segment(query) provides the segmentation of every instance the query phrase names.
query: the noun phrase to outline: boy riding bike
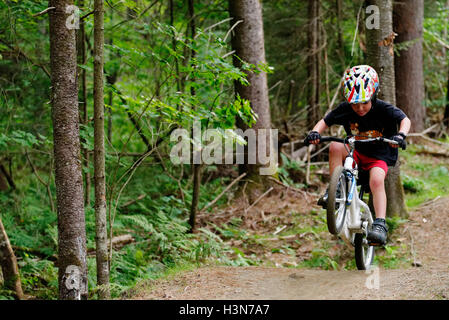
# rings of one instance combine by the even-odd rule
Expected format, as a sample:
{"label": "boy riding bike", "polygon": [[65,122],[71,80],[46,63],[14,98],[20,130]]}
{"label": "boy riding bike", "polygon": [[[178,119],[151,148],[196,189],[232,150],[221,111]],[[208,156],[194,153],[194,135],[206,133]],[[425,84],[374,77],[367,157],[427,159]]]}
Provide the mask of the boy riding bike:
{"label": "boy riding bike", "polygon": [[[369,184],[373,197],[373,202],[376,218],[366,238],[371,245],[385,245],[387,238],[388,229],[385,222],[387,200],[385,190],[384,182],[389,166],[394,166],[398,157],[398,146],[405,150],[406,144],[405,138],[409,131],[411,122],[402,110],[386,102],[376,98],[379,84],[377,72],[371,67],[367,65],[360,65],[347,69],[342,80],[342,88],[346,100],[320,120],[309,133],[306,139],[309,143],[318,144],[321,138],[320,134],[334,124],[343,125],[347,135],[355,135],[357,140],[366,138],[385,137],[398,142],[398,145],[379,143],[356,143],[356,148],[354,152],[354,159],[362,170],[369,172]],[[329,150],[329,170],[331,175],[336,167],[341,165],[348,154],[347,148],[341,143],[331,142]],[[326,209],[328,196],[328,190],[319,200],[318,203]]]}

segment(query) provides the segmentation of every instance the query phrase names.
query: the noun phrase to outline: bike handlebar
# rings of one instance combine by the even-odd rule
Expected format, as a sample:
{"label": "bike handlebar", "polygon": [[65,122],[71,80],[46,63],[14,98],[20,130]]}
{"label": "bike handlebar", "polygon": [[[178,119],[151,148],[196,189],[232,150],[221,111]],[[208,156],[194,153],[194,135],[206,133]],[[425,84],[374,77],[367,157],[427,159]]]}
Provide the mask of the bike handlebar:
{"label": "bike handlebar", "polygon": [[[319,143],[326,142],[333,142],[331,141],[342,143],[348,143],[348,139],[352,137],[357,137],[355,136],[349,136],[345,138],[341,138],[330,136],[322,136]],[[379,141],[396,145],[400,144],[396,141],[382,137],[377,137],[375,138],[369,138],[361,140],[357,140],[354,142],[368,142]],[[303,143],[307,146],[311,143],[306,138]],[[357,136],[360,137],[365,137],[363,136]]]}
{"label": "bike handlebar", "polygon": [[320,143],[325,142],[333,142],[331,141],[335,142],[346,143],[346,138],[343,139],[343,138],[334,137],[330,136],[323,136],[322,138],[321,136]]}

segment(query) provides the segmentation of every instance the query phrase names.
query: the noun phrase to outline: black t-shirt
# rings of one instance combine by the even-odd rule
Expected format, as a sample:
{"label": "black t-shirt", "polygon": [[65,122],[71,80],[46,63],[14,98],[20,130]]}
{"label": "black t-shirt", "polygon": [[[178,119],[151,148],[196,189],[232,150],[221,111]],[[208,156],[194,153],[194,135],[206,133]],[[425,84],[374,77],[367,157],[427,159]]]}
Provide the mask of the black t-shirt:
{"label": "black t-shirt", "polygon": [[[330,112],[324,117],[324,121],[328,127],[336,124],[343,125],[345,130],[348,135],[359,135],[373,137],[383,136],[386,138],[390,138],[398,133],[398,125],[406,116],[404,112],[398,108],[382,100],[376,99],[376,102],[372,104],[372,107],[368,113],[363,116],[359,116],[352,108],[349,103],[344,102]],[[388,166],[394,166],[397,160],[398,154],[398,148],[391,147],[388,143],[382,142],[369,142],[365,143],[356,143],[355,147],[358,152],[364,155],[385,161]]]}

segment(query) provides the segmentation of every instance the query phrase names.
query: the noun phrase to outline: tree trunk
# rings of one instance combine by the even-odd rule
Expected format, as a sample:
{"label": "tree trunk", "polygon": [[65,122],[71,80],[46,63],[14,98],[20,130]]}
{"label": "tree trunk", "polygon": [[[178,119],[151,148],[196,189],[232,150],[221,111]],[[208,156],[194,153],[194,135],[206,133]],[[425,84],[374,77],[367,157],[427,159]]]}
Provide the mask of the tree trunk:
{"label": "tree trunk", "polygon": [[[236,55],[244,61],[254,65],[262,64],[266,63],[265,56],[264,38],[262,14],[262,8],[259,0],[240,0],[242,1],[229,0],[229,7],[230,15],[233,19],[231,25],[238,23],[235,28],[232,35],[232,47]],[[257,136],[261,129],[271,129],[271,121],[267,82],[267,76],[265,72],[247,72],[247,79],[250,84],[246,86],[237,81],[235,83],[235,91],[241,98],[249,101],[252,109],[258,116],[257,121],[252,127],[255,131]],[[261,175],[260,170],[263,166],[257,154],[255,164],[249,164],[247,160],[248,150],[245,145],[245,164],[241,164],[239,168],[241,173],[247,173],[247,179],[251,182],[246,190],[251,199],[259,195],[263,186],[270,183],[266,175]],[[266,139],[262,139],[256,138],[257,146],[257,150],[264,150],[273,160],[275,157],[276,151],[271,152],[272,140],[271,130],[267,130],[271,133],[266,135]],[[237,120],[237,126],[244,131],[248,128],[239,117]],[[234,56],[233,62],[236,67],[241,67],[241,62]],[[272,160],[271,165],[276,161]]]}
{"label": "tree trunk", "polygon": [[199,198],[200,194],[201,174],[201,164],[193,164],[193,183],[192,198],[190,214],[189,223],[191,227],[191,232],[194,233],[196,232],[196,217],[198,209]]}
{"label": "tree trunk", "polygon": [[6,232],[3,225],[1,218],[0,219],[0,266],[2,271],[4,283],[4,287],[15,292],[16,299],[23,299],[23,293],[21,285],[20,276],[16,258],[13,251]]}
{"label": "tree trunk", "polygon": [[[379,9],[379,29],[366,29],[367,63],[375,69],[379,76],[379,98],[388,102],[394,105],[396,104],[395,93],[395,84],[394,55],[392,51],[392,43],[385,45],[386,41],[381,41],[391,36],[393,32],[392,9],[392,0],[369,0],[366,5],[376,5]],[[400,176],[400,158],[394,167],[389,167],[388,173],[385,182],[385,186],[387,197],[387,210],[386,214],[388,217],[397,216],[406,217],[408,214],[406,209],[404,192]]]}
{"label": "tree trunk", "polygon": [[319,25],[320,4],[318,0],[310,0],[308,8],[309,23],[308,32],[308,43],[309,49],[307,61],[308,77],[308,104],[309,108],[308,113],[308,127],[312,127],[321,119],[320,102],[320,71],[321,57],[319,45],[320,23]]}
{"label": "tree trunk", "polygon": [[366,29],[367,53],[367,62],[377,71],[379,78],[379,90],[378,97],[396,106],[395,86],[394,57],[390,52],[390,47],[378,43],[382,40],[389,37],[393,33],[392,10],[392,0],[367,0],[368,5],[376,5],[379,9],[379,29]]}
{"label": "tree trunk", "polygon": [[446,130],[449,134],[449,64],[448,62],[447,71],[447,82],[446,87],[447,85],[446,103],[445,109],[443,117],[443,123],[446,127]]}
{"label": "tree trunk", "polygon": [[0,191],[4,191],[8,190],[8,185],[6,180],[4,176],[3,175],[2,171],[0,169]]}
{"label": "tree trunk", "polygon": [[108,96],[108,103],[110,107],[106,109],[108,116],[107,134],[107,138],[110,144],[112,144],[112,112],[113,96],[113,92],[111,91],[109,91]]}
{"label": "tree trunk", "polygon": [[[193,181],[192,200],[191,204],[190,213],[189,223],[191,227],[191,232],[194,233],[196,232],[196,217],[198,209],[199,198],[200,194],[201,174],[201,164],[197,164],[193,163]],[[195,37],[195,21],[194,0],[188,0],[189,24],[191,34],[192,42]],[[192,85],[190,88],[190,92],[193,97],[196,94],[195,89]],[[195,58],[196,53],[193,48],[191,51],[191,59]],[[173,12],[171,12],[171,20],[173,23]],[[173,10],[173,1],[171,1],[171,10]],[[179,70],[176,71],[179,77]],[[191,82],[195,82],[195,79],[192,79]],[[195,68],[195,65],[192,66]]]}
{"label": "tree trunk", "polygon": [[[79,102],[79,108],[81,117],[80,121],[84,126],[88,126],[87,97],[87,74],[85,68],[78,68],[78,76],[81,81],[81,98]],[[90,193],[91,179],[89,167],[89,150],[83,147],[81,151],[83,156],[84,177],[85,193],[85,205],[90,207]],[[85,24],[84,20],[80,22],[80,29],[78,30],[77,49],[78,59],[78,63],[84,65],[86,64],[86,54],[85,35],[86,37],[85,28]],[[84,0],[79,0],[78,5],[81,11],[84,7]]]}
{"label": "tree trunk", "polygon": [[[106,109],[107,114],[108,118],[107,133],[107,139],[111,145],[112,143],[112,127],[113,123],[112,118],[113,93],[111,89],[108,94],[108,102],[109,108]],[[117,79],[118,75],[118,69],[114,68],[110,68],[113,70],[106,70],[106,81],[110,86],[114,85]],[[112,9],[110,12],[110,18],[109,16],[110,21],[113,21],[114,16],[114,12]],[[108,43],[111,47],[113,44],[113,36],[111,36],[108,41]],[[114,59],[114,55],[112,53],[109,58],[110,60]]]}
{"label": "tree trunk", "polygon": [[[94,5],[94,170],[95,192],[96,239],[97,284],[99,287],[99,299],[110,299],[109,278],[109,269],[107,239],[106,200],[105,169],[105,150],[104,137],[105,133],[104,126],[104,76],[103,72],[104,64],[104,13],[103,0],[95,0]],[[114,250],[111,246],[110,250]]]}
{"label": "tree trunk", "polygon": [[[8,185],[7,187],[6,182],[7,181],[12,190],[15,190],[16,188],[14,181],[12,177],[7,171],[3,164],[0,164],[0,176],[1,184],[3,185],[0,189],[1,190],[6,190],[8,189]],[[6,179],[6,181],[4,180]]]}
{"label": "tree trunk", "polygon": [[[443,116],[443,124],[445,127],[447,132],[449,133],[449,68],[448,57],[446,49],[443,47],[445,59],[447,63],[447,80],[446,87],[447,91],[446,96],[446,103],[445,110]],[[448,18],[446,15],[444,34],[444,41],[447,41],[447,26]],[[446,3],[445,9],[449,9],[449,0]]]}
{"label": "tree trunk", "polygon": [[423,26],[424,4],[424,0],[411,0],[405,1],[395,1],[393,8],[393,14],[394,30],[398,35],[395,41],[396,43],[415,42],[411,46],[399,51],[399,55],[395,56],[394,61],[395,66],[396,102],[397,106],[403,110],[411,120],[411,132],[422,132],[425,128],[425,119],[424,92],[423,69],[423,51],[422,44]]}
{"label": "tree trunk", "polygon": [[338,53],[341,65],[342,73],[345,67],[345,52],[344,47],[343,32],[341,24],[343,21],[343,1],[341,0],[336,0],[336,23],[337,33]]}
{"label": "tree trunk", "polygon": [[443,123],[446,127],[447,132],[449,132],[449,62],[448,65],[448,70],[447,87],[446,105],[443,118]]}
{"label": "tree trunk", "polygon": [[[175,65],[176,83],[176,87],[178,92],[182,91],[181,90],[181,77],[179,69],[179,62],[178,57],[174,56],[175,61]],[[174,27],[174,2],[173,0],[169,0],[169,7],[170,21],[170,25]],[[177,52],[177,43],[175,31],[173,29],[172,42],[172,47],[173,51]],[[190,0],[188,0],[189,13],[189,17],[190,19],[194,18],[190,16],[191,12],[190,11],[190,6],[194,6],[190,2]],[[180,105],[178,105],[178,109],[181,109]],[[189,24],[190,26],[192,22],[190,20]]]}
{"label": "tree trunk", "polygon": [[294,98],[295,82],[294,80],[290,80],[289,84],[288,95],[287,106],[287,110],[286,114],[288,117],[291,113]]}
{"label": "tree trunk", "polygon": [[76,50],[75,30],[66,24],[70,17],[66,10],[67,6],[73,5],[73,0],[49,0],[49,7],[56,7],[49,14],[51,76],[52,92],[51,96],[55,163],[55,179],[57,194],[58,226],[58,266],[59,300],[74,300],[87,299],[87,277],[85,221],[84,210],[83,187],[80,153],[78,100]]}

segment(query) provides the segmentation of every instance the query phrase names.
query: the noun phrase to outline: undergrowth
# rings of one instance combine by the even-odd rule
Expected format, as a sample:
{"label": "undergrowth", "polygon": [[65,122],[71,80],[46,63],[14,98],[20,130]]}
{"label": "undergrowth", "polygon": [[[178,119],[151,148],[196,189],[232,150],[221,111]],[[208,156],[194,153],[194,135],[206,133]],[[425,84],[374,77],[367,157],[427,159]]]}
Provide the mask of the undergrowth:
{"label": "undergrowth", "polygon": [[427,201],[435,199],[437,197],[443,197],[447,195],[449,191],[449,186],[447,182],[449,181],[449,163],[446,158],[438,158],[419,154],[419,146],[411,145],[407,148],[407,152],[402,152],[403,162],[401,166],[402,169],[401,176],[406,194],[406,203],[409,208],[414,208]]}
{"label": "undergrowth", "polygon": [[[149,170],[145,168],[138,168],[139,172],[126,188],[120,202],[125,203],[143,193],[145,197],[131,205],[123,208],[119,206],[113,228],[114,236],[129,234],[134,238],[132,243],[114,251],[110,271],[112,297],[118,297],[124,292],[135,286],[139,281],[157,278],[180,265],[187,264],[199,265],[213,258],[229,264],[233,263],[223,258],[223,252],[231,249],[222,244],[221,238],[205,229],[201,229],[195,235],[189,232],[190,227],[188,223],[189,205],[191,198],[191,187],[187,178],[183,180],[184,201],[180,200],[178,184],[166,175],[163,169],[154,167]],[[19,186],[27,186],[26,190],[20,188],[0,194],[0,201],[3,205],[1,216],[18,260],[23,290],[28,297],[39,299],[57,299],[58,271],[54,264],[57,253],[57,214],[50,210],[46,189],[38,183],[33,175],[15,176]],[[229,179],[216,179],[201,187],[200,208],[215,198],[227,183]],[[85,208],[87,244],[88,252],[95,249],[95,211],[90,205]],[[88,255],[88,280],[90,299],[96,299],[96,267],[94,255]],[[10,299],[12,293],[0,288],[0,299]],[[224,196],[218,204],[227,200]],[[51,187],[55,192],[53,183]]]}
{"label": "undergrowth", "polygon": [[[245,229],[240,218],[235,217],[220,225],[212,225],[214,232],[202,227],[197,234],[190,234],[188,222],[192,183],[187,171],[185,179],[180,179],[182,195],[178,183],[159,166],[141,166],[123,193],[114,224],[114,236],[129,234],[134,238],[132,243],[114,250],[111,266],[111,292],[113,298],[123,297],[139,283],[175,274],[179,271],[207,264],[238,266],[260,265],[299,268],[316,268],[328,270],[356,270],[352,249],[341,240],[332,237],[328,232],[324,210],[310,208],[306,214],[294,210],[288,213],[288,227],[277,234],[278,238],[300,235],[293,241],[272,241],[273,234],[258,234]],[[22,176],[16,176],[17,185],[27,187],[0,193],[0,201],[2,205],[1,217],[9,236],[17,257],[24,291],[30,298],[45,299],[57,299],[58,271],[54,264],[57,254],[57,214],[51,211],[46,188],[29,172],[21,169]],[[401,151],[401,176],[406,196],[406,203],[410,211],[424,202],[447,195],[449,174],[447,160],[420,155],[416,146],[411,145],[405,152]],[[384,249],[376,249],[375,264],[385,268],[400,268],[410,263],[409,249],[406,244],[395,240],[395,231],[408,223],[407,219],[387,218],[391,239]],[[214,199],[230,182],[231,178],[216,178],[201,185],[200,209]],[[284,183],[297,188],[306,188],[301,182],[295,182],[296,174],[306,169],[284,157],[285,166],[281,168],[279,176]],[[95,249],[95,214],[92,206],[86,206],[87,249]],[[95,256],[88,255],[88,278],[90,299],[96,299],[96,277]],[[0,299],[12,299],[12,293],[0,288]],[[146,195],[131,205],[124,207],[120,205],[137,198],[142,194]],[[225,195],[216,205],[224,207],[228,200]],[[53,182],[50,189],[55,194]],[[315,177],[312,168],[311,177]]]}

